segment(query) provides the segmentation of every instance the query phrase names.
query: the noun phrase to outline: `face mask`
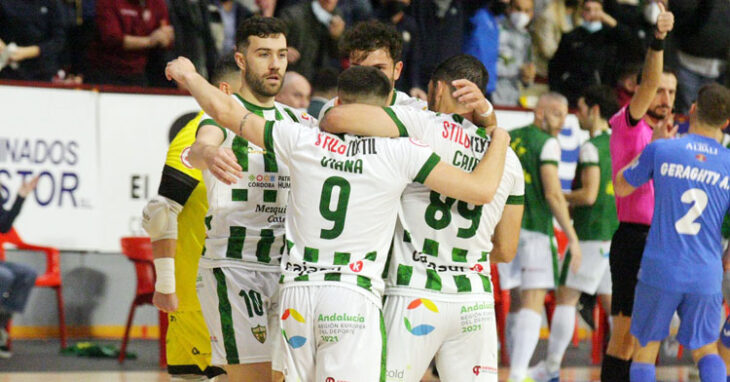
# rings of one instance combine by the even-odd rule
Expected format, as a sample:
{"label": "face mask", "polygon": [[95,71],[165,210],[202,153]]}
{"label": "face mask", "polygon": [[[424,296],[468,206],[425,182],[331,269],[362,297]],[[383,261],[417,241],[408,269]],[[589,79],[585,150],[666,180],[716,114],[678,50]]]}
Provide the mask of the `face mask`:
{"label": "face mask", "polygon": [[326,26],[329,26],[332,19],[333,15],[328,12],[320,5],[319,1],[312,1],[312,9],[314,14],[318,21]]}
{"label": "face mask", "polygon": [[385,11],[388,17],[391,17],[399,13],[404,11],[406,7],[406,4],[401,1],[397,0],[392,0],[385,3]]}
{"label": "face mask", "polygon": [[506,11],[508,5],[504,2],[499,0],[494,0],[496,1],[493,1],[490,7],[491,12],[496,16],[498,16],[503,15]]}
{"label": "face mask", "polygon": [[519,30],[525,30],[530,21],[530,17],[527,13],[523,12],[512,12],[509,16],[511,22],[513,26]]}
{"label": "face mask", "polygon": [[595,21],[591,22],[583,22],[582,27],[586,29],[589,33],[594,33],[601,30],[602,28],[602,23],[599,21]]}
{"label": "face mask", "polygon": [[647,22],[652,25],[654,25],[657,23],[658,17],[660,13],[660,9],[657,3],[655,2],[651,2],[651,3],[644,7],[644,17]]}

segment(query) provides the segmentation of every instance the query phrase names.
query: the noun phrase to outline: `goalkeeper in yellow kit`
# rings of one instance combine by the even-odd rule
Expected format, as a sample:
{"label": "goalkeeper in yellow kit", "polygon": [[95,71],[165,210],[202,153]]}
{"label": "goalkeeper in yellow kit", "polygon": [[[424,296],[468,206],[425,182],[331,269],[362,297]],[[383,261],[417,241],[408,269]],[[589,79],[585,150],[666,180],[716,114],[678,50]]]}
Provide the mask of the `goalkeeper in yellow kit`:
{"label": "goalkeeper in yellow kit", "polygon": [[[151,238],[157,277],[153,302],[157,308],[169,314],[169,325],[166,339],[168,372],[172,375],[181,376],[199,375],[201,379],[214,377],[224,371],[211,365],[211,351],[210,338],[196,293],[196,281],[198,265],[205,239],[204,219],[208,208],[206,190],[200,170],[194,169],[186,159],[191,147],[194,142],[198,125],[203,114],[202,111],[181,130],[170,144],[157,196],[148,202],[143,212],[143,226]],[[240,87],[241,75],[232,54],[218,64],[211,80],[229,95]]]}

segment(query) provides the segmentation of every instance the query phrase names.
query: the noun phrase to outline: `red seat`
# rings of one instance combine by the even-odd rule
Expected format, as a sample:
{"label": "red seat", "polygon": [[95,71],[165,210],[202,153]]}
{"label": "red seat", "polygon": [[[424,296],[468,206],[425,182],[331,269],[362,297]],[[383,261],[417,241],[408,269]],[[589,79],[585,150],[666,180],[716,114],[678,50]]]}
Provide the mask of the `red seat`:
{"label": "red seat", "polygon": [[[5,244],[13,245],[17,250],[45,252],[46,256],[46,268],[45,272],[37,277],[35,285],[39,287],[53,288],[57,296],[57,303],[59,315],[59,323],[61,346],[62,349],[66,347],[67,333],[65,323],[64,307],[62,289],[62,279],[60,269],[60,252],[56,248],[32,245],[25,242],[21,239],[13,227],[10,231],[4,234],[0,233],[0,261],[5,261]],[[10,321],[7,327],[8,332],[10,329]]]}
{"label": "red seat", "polygon": [[[152,304],[152,300],[154,292],[155,278],[154,264],[151,243],[149,237],[126,237],[121,239],[122,253],[126,255],[130,261],[134,263],[136,273],[137,281],[136,293],[129,312],[119,358],[120,363],[124,362],[132,323],[135,311],[138,305]],[[160,329],[159,348],[159,364],[161,369],[166,368],[166,334],[168,323],[167,314],[159,310],[159,325]]]}

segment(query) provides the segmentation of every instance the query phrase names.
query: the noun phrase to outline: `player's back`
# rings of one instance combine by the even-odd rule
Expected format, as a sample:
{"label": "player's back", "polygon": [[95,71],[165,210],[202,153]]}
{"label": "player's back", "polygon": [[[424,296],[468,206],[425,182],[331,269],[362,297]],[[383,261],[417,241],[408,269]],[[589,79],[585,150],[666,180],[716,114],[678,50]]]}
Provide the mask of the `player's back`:
{"label": "player's back", "polygon": [[639,276],[640,280],[655,286],[671,290],[693,293],[713,293],[720,290],[722,275],[721,252],[721,224],[730,204],[730,151],[713,139],[695,134],[690,134],[678,139],[657,141],[644,150],[654,150],[653,176],[655,191],[655,211]]}
{"label": "player's back", "polygon": [[[482,206],[476,206],[441,195],[417,183],[409,184],[402,197],[393,249],[393,257],[389,266],[387,284],[389,294],[422,294],[423,289],[442,293],[491,292],[489,254],[492,248],[491,238],[506,203],[522,203],[524,196],[523,170],[515,153],[510,149],[507,153],[504,174],[492,202]],[[435,152],[454,166],[470,172],[481,161],[487,150],[490,140],[483,129],[455,114],[441,114],[394,107],[392,116],[406,128],[407,133],[430,145]]]}
{"label": "player's back", "polygon": [[381,277],[393,235],[400,196],[405,186],[415,180],[422,182],[439,160],[427,146],[412,139],[365,138],[347,135],[338,136],[317,131],[302,129],[293,124],[279,123],[267,127],[267,151],[273,151],[288,164],[291,176],[291,190],[287,213],[286,234],[289,253],[282,266],[284,283],[292,282],[327,283],[336,282],[364,293],[379,305],[384,285]]}

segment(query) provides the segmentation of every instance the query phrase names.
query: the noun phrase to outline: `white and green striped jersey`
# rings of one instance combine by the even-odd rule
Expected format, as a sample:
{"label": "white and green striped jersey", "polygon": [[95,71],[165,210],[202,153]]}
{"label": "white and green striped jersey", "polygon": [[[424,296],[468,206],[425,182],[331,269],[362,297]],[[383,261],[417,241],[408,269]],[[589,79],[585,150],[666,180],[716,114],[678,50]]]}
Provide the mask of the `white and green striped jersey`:
{"label": "white and green striped jersey", "polygon": [[286,222],[287,253],[282,260],[282,281],[284,287],[303,284],[334,285],[351,288],[367,296],[380,307],[384,286],[382,275],[393,236],[401,194],[407,185],[414,181],[423,183],[440,158],[426,145],[414,139],[400,138],[395,139],[334,135],[310,129],[301,128],[292,123],[277,122],[267,124],[265,137],[266,149],[288,166],[291,174],[291,189]]}
{"label": "white and green striped jersey", "polygon": [[[391,101],[390,105],[407,106],[420,110],[427,110],[428,106],[426,102],[418,98],[409,96],[409,95],[403,92],[395,90],[395,97]],[[320,111],[318,118],[321,120],[324,116],[327,111],[333,107],[334,107],[337,96],[324,104]]]}
{"label": "white and green striped jersey", "polygon": [[[206,268],[212,268],[224,266],[239,266],[264,271],[278,272],[281,256],[285,248],[284,227],[290,183],[289,169],[272,151],[259,147],[236,135],[230,130],[221,127],[225,137],[221,146],[232,150],[242,168],[244,176],[234,184],[228,185],[219,181],[207,170],[203,171],[203,177],[207,192],[208,206],[205,222],[207,235],[203,252],[199,265]],[[296,112],[278,103],[274,107],[266,108],[253,105],[237,95],[233,95],[248,110],[268,120],[278,120],[300,122],[299,128],[316,127],[316,120],[306,113]],[[210,125],[220,126],[207,115],[203,115],[199,126]]]}
{"label": "white and green striped jersey", "polygon": [[[423,295],[424,291],[446,294],[457,294],[492,293],[489,254],[492,248],[491,239],[495,228],[501,218],[505,204],[524,204],[524,179],[521,165],[515,153],[508,148],[503,176],[493,201],[483,206],[475,206],[468,203],[445,197],[418,184],[409,185],[402,196],[391,261],[387,269],[386,293],[396,295]],[[490,140],[483,129],[455,114],[440,114],[396,106],[385,109],[399,128],[402,136],[413,136],[426,143],[447,162],[466,171],[472,171],[485,154]]]}

